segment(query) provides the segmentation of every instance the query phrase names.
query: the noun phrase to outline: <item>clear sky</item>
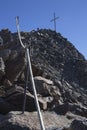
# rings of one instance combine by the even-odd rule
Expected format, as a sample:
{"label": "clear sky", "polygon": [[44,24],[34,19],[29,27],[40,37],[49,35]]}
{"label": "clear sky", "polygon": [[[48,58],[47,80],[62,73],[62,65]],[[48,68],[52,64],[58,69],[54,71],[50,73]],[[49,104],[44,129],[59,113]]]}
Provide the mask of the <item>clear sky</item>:
{"label": "clear sky", "polygon": [[87,60],[87,0],[0,0],[0,30],[4,28],[9,28],[12,32],[16,32],[15,17],[18,16],[19,16],[20,20],[20,30],[23,31],[30,31],[34,29],[35,30],[38,28],[54,29],[54,26],[52,22],[49,21],[53,18],[53,15],[54,11],[59,18],[56,23],[57,25],[57,32],[61,33],[64,37],[66,37],[69,41],[73,43],[74,45],[86,58]]}

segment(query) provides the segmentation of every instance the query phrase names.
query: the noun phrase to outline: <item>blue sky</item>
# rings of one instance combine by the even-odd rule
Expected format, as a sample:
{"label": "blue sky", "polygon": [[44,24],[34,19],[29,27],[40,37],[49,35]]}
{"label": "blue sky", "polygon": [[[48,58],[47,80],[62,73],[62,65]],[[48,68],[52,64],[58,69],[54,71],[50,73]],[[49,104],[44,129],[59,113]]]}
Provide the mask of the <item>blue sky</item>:
{"label": "blue sky", "polygon": [[57,32],[61,33],[66,38],[75,45],[75,46],[86,58],[87,60],[87,0],[0,0],[0,30],[4,28],[9,28],[12,32],[16,32],[15,17],[18,16],[20,17],[20,27],[21,31],[30,31],[34,29],[41,28],[54,29],[53,23],[49,21],[53,18],[53,15],[54,11],[59,18],[56,23],[57,25]]}

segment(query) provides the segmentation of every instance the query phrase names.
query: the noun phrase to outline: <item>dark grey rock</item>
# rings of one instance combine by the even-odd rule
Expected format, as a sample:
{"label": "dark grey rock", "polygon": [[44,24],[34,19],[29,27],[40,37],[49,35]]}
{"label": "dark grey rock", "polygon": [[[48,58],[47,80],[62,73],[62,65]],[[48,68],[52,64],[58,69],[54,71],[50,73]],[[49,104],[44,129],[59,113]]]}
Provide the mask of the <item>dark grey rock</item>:
{"label": "dark grey rock", "polygon": [[11,104],[7,102],[2,98],[0,98],[0,114],[6,114],[12,110],[19,110],[17,107],[12,104]]}
{"label": "dark grey rock", "polygon": [[58,106],[54,108],[55,111],[60,114],[64,114],[64,116],[67,112],[71,112],[77,115],[84,116],[82,117],[87,117],[87,108],[82,106],[82,105],[75,104],[69,103],[63,103],[65,104],[58,105]]}
{"label": "dark grey rock", "polygon": [[11,31],[10,31],[7,29],[2,29],[0,32],[0,36],[1,36],[3,40],[3,44],[5,44],[9,42],[11,42]]}
{"label": "dark grey rock", "polygon": [[69,130],[87,130],[87,119],[79,120],[80,119],[76,120],[75,120],[72,122],[70,127]]}
{"label": "dark grey rock", "polygon": [[4,61],[8,60],[9,57],[11,53],[11,50],[9,49],[1,49],[0,52],[0,57],[2,57]]}
{"label": "dark grey rock", "polygon": [[57,127],[51,127],[46,129],[47,130],[63,130]]}

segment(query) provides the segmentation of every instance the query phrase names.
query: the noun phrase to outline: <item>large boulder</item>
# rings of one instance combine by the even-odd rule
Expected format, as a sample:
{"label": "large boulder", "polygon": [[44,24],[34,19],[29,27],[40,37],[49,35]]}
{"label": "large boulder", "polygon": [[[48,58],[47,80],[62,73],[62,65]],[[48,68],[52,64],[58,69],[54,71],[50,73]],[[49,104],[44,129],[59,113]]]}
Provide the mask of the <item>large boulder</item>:
{"label": "large boulder", "polygon": [[43,96],[47,96],[51,95],[52,96],[56,96],[60,97],[61,95],[59,91],[58,87],[54,86],[54,85],[53,81],[40,76],[36,76],[34,79],[36,87],[37,93],[43,95]]}
{"label": "large boulder", "polygon": [[24,52],[22,52],[22,51],[18,53],[17,51],[12,51],[10,55],[8,60],[6,61],[5,66],[6,64],[5,70],[7,79],[13,83],[16,79],[17,81],[17,77],[18,78],[20,74],[23,70],[25,67],[25,61]]}
{"label": "large boulder", "polygon": [[[6,94],[4,98],[5,102],[7,102],[12,105],[15,106],[13,110],[13,107],[12,107],[11,111],[14,110],[16,110],[14,111],[18,110],[22,111],[23,107],[24,99],[24,88],[23,88],[19,86],[14,86],[16,87],[13,87],[8,90],[7,90]],[[33,95],[28,91],[27,90],[26,97],[26,103],[25,110],[28,111],[36,111],[35,99]],[[47,101],[43,99],[40,98],[38,99],[41,109],[46,110],[47,108]]]}
{"label": "large boulder", "polygon": [[[0,130],[13,130],[11,129],[18,130],[41,130],[38,118],[38,116],[37,112],[33,112],[33,113],[26,112],[23,114],[20,113],[22,112],[10,112],[10,113],[3,117],[0,123]],[[46,129],[49,130],[62,130],[62,128],[66,127],[70,122],[67,118],[58,116],[58,115],[53,112],[42,112],[44,124]]]}

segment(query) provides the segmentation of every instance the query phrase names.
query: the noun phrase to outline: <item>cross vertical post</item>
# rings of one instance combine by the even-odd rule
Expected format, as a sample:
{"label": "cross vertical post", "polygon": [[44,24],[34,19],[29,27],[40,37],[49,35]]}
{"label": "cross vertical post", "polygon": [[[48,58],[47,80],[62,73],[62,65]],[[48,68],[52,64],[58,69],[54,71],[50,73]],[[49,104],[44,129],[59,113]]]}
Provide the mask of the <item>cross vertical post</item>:
{"label": "cross vertical post", "polygon": [[50,21],[53,22],[54,22],[54,29],[56,32],[56,20],[60,17],[56,17],[54,12],[54,18]]}

